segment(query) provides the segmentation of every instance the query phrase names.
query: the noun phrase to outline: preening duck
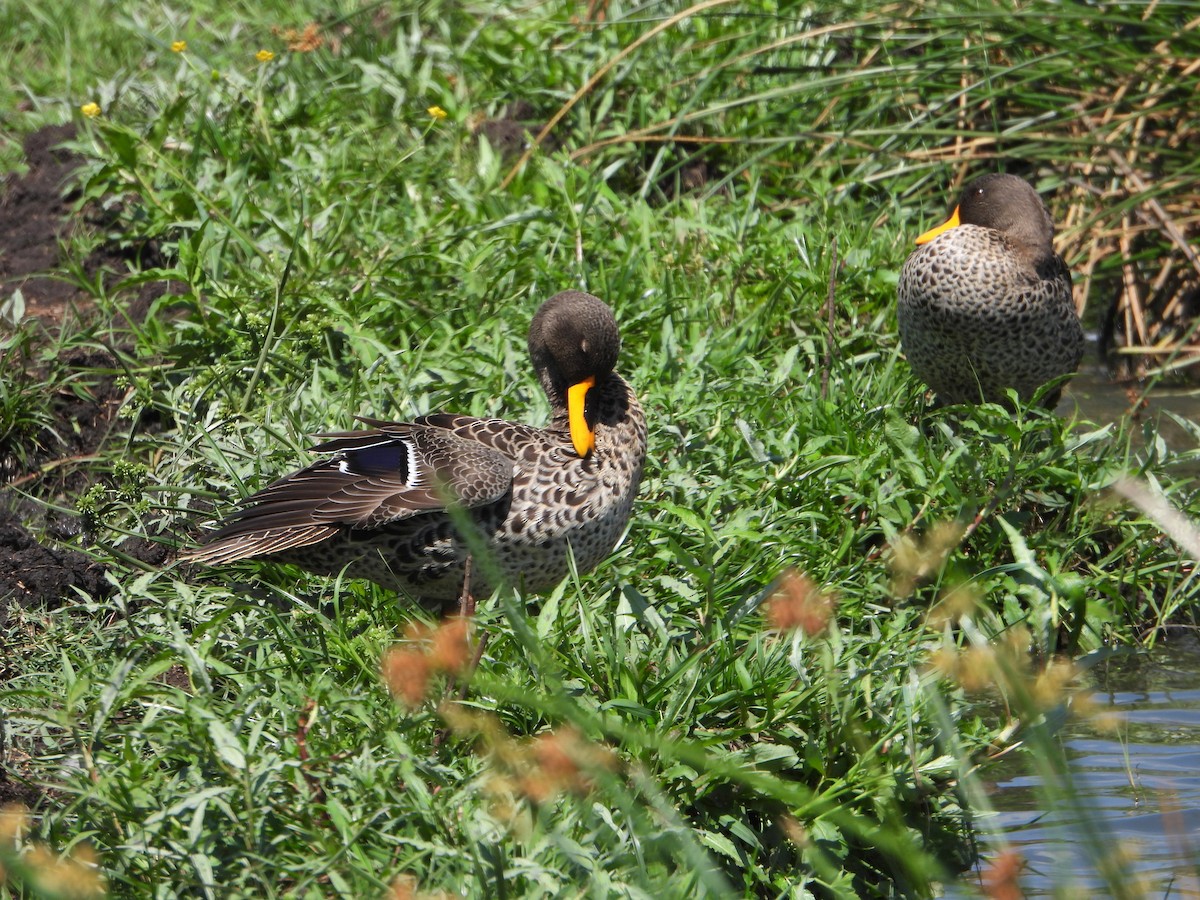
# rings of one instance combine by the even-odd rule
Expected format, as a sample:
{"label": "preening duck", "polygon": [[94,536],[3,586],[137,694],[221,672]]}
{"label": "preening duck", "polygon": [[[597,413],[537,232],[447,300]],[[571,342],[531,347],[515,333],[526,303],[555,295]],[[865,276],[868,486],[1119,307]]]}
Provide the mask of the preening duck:
{"label": "preening duck", "polygon": [[491,573],[527,592],[547,591],[567,575],[569,554],[581,573],[590,570],[609,554],[624,531],[641,478],[646,452],[646,427],[643,412],[629,384],[614,370],[621,341],[613,313],[603,301],[584,292],[566,291],[545,302],[531,320],[528,353],[553,410],[550,425],[540,428],[505,420],[436,413],[402,424],[363,418],[369,429],[319,435],[325,441],[312,449],[327,457],[283,478],[250,497],[186,558],[214,565],[263,555],[320,574],[365,578],[431,605],[444,605],[460,596],[469,550],[451,506],[458,506],[481,541],[488,560],[472,566],[469,589],[476,596],[487,596],[495,586]]}

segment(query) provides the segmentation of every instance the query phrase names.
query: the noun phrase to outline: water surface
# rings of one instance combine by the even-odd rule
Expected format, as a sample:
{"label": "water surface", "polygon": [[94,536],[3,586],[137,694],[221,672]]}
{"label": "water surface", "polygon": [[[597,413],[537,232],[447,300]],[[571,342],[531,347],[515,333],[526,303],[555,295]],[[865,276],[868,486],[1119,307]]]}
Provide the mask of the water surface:
{"label": "water surface", "polygon": [[[1099,365],[1083,366],[1075,377],[1071,379],[1055,412],[1062,416],[1074,416],[1100,424],[1114,423],[1131,415],[1136,423],[1153,423],[1152,433],[1160,434],[1167,446],[1178,453],[1197,449],[1197,439],[1167,413],[1200,423],[1200,390],[1194,387],[1157,385],[1143,394],[1145,385],[1115,383],[1110,380],[1106,371]],[[1200,465],[1184,467],[1190,472],[1200,473]]]}
{"label": "water surface", "polygon": [[[1012,758],[990,773],[995,780],[990,798],[998,815],[994,821],[1026,862],[1020,882],[1026,897],[1076,896],[1113,897],[1099,867],[1122,853],[1137,884],[1128,896],[1200,898],[1200,638],[1186,635],[1150,651],[1107,661],[1090,672],[1097,709],[1118,714],[1116,728],[1103,728],[1088,719],[1067,724],[1061,737],[1070,762],[1071,780],[1078,801],[1050,806],[1042,782],[1028,758]],[[967,897],[974,893],[960,883],[948,896]],[[984,862],[995,853],[996,841],[989,847],[985,837]]]}

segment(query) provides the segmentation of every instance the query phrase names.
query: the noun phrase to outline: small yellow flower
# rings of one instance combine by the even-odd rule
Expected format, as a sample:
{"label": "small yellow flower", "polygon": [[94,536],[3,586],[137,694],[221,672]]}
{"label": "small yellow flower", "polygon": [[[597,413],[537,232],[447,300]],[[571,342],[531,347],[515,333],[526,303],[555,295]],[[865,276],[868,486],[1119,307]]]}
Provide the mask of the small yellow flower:
{"label": "small yellow flower", "polygon": [[274,59],[275,55],[273,52],[265,49],[260,49],[255,56],[258,62],[265,63]]}
{"label": "small yellow flower", "polygon": [[99,105],[93,102],[89,102],[80,107],[80,111],[85,117],[92,118],[98,117],[101,113],[101,109]]}
{"label": "small yellow flower", "polygon": [[446,118],[448,114],[444,109],[439,106],[435,105],[427,109],[428,114],[433,118],[437,120],[441,120]]}
{"label": "small yellow flower", "polygon": [[181,53],[187,50],[187,42],[182,40],[176,40],[169,46],[173,53]]}

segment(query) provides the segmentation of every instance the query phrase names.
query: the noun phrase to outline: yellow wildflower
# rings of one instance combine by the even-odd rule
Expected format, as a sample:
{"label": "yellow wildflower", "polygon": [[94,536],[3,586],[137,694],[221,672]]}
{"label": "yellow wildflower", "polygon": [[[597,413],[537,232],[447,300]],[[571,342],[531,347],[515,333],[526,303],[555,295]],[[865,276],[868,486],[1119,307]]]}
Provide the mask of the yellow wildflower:
{"label": "yellow wildflower", "polygon": [[173,53],[183,53],[187,48],[187,42],[182,40],[176,40],[169,46]]}
{"label": "yellow wildflower", "polygon": [[274,59],[275,55],[271,50],[261,49],[256,53],[255,58],[261,63],[265,63]]}
{"label": "yellow wildflower", "polygon": [[435,105],[427,109],[428,114],[435,119],[440,120],[445,119],[448,114],[444,109],[439,106]]}
{"label": "yellow wildflower", "polygon": [[98,117],[101,113],[101,109],[99,105],[93,102],[89,102],[80,107],[80,111],[85,117],[92,118]]}

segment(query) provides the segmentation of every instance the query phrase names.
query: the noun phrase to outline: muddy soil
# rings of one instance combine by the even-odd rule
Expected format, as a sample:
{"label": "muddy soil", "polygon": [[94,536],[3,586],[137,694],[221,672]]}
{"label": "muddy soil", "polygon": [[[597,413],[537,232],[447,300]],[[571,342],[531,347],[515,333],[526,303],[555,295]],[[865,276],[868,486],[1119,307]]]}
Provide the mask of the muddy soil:
{"label": "muddy soil", "polygon": [[[46,513],[47,505],[29,500],[29,496],[67,507],[95,480],[87,464],[113,431],[125,391],[114,377],[120,366],[102,349],[72,349],[53,364],[72,374],[72,391],[57,385],[46,403],[53,421],[36,433],[0,437],[0,647],[6,643],[6,623],[15,605],[53,609],[76,598],[79,590],[98,598],[110,591],[103,568],[83,554],[64,546],[80,529],[72,517]],[[28,136],[24,145],[27,167],[25,175],[11,175],[0,184],[0,305],[20,290],[25,306],[24,328],[33,327],[35,347],[48,346],[62,328],[95,320],[99,314],[86,291],[60,274],[70,266],[71,235],[104,222],[101,212],[81,205],[72,177],[84,160],[61,144],[74,138],[73,125],[46,127]],[[154,246],[124,247],[111,242],[102,244],[76,264],[90,280],[103,279],[110,295],[133,268],[163,264]],[[36,353],[8,350],[0,343],[0,376],[11,384],[40,385],[50,368],[36,361]],[[116,294],[124,300],[122,317],[141,322],[153,301],[174,288],[170,283],[157,280]],[[0,339],[11,333],[12,322],[0,322]],[[0,780],[0,799],[6,786]]]}

